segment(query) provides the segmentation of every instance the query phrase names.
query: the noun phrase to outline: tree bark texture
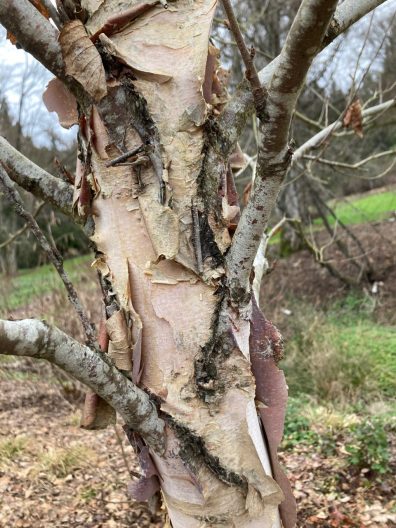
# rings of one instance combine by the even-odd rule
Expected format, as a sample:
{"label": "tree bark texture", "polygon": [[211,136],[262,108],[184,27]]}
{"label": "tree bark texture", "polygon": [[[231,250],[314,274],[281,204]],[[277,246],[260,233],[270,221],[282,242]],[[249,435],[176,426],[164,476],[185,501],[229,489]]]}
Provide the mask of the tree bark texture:
{"label": "tree bark texture", "polygon": [[[131,3],[115,0],[102,3],[85,2],[88,17],[84,26],[78,21],[67,22],[59,36],[66,72],[90,94],[95,104],[88,104],[86,96],[79,98],[79,151],[73,209],[87,219],[97,254],[94,265],[99,270],[107,297],[107,327],[110,338],[109,353],[120,369],[130,372],[132,379],[152,397],[165,424],[166,451],[164,455],[150,448],[150,457],[173,528],[232,526],[268,528],[279,524],[278,508],[285,495],[270,474],[279,467],[272,469],[256,407],[256,385],[251,366],[251,328],[253,321],[251,306],[241,314],[229,301],[225,278],[224,255],[231,243],[231,226],[240,211],[230,198],[232,183],[227,159],[216,158],[216,163],[208,163],[205,126],[211,110],[204,97],[202,84],[211,85],[215,71],[207,66],[209,35],[216,2],[212,0],[179,0],[165,8],[159,4],[105,26],[112,14],[127,12]],[[100,64],[90,72],[94,83],[78,69],[78,31],[82,37],[93,36],[104,70],[100,71]],[[279,379],[276,389],[284,398],[285,393],[283,376],[276,366],[269,346],[262,354]],[[146,479],[130,487],[138,497],[149,494],[154,480],[146,474]],[[116,158],[136,149],[138,153],[117,163]],[[284,515],[286,527],[294,525],[291,512]],[[278,437],[272,443],[274,461]],[[261,340],[270,343],[261,327]],[[281,407],[278,425],[284,420]],[[60,87],[49,86],[52,93]]]}
{"label": "tree bark texture", "polygon": [[[44,339],[47,345],[38,347],[40,356],[77,371],[91,365],[81,378],[106,402],[121,412],[142,462],[143,478],[129,487],[134,496],[143,501],[160,488],[172,528],[232,527],[237,528],[269,528],[282,525],[287,528],[295,525],[295,510],[290,487],[276,459],[276,449],[281,439],[287,391],[282,371],[275,366],[282,353],[282,337],[260,311],[251,295],[252,268],[260,241],[292,157],[288,143],[291,118],[307,72],[316,54],[348,27],[379,4],[381,0],[345,1],[336,10],[337,0],[303,0],[280,55],[260,73],[260,82],[267,87],[266,108],[261,112],[257,175],[251,199],[241,217],[228,158],[255,104],[247,82],[243,82],[229,103],[219,77],[216,52],[208,41],[217,0],[183,0],[142,3],[131,0],[60,0],[59,32],[26,0],[3,0],[0,5],[0,21],[17,37],[18,43],[56,75],[43,97],[50,112],[55,109],[63,126],[79,125],[77,166],[74,189],[30,163],[0,138],[0,157],[7,174],[25,188],[49,201],[83,224],[97,251],[93,265],[100,275],[106,310],[107,351],[117,368],[91,349],[81,348],[46,327],[22,322],[0,324],[1,346],[20,354],[37,355],[37,348],[21,345],[18,340]],[[296,153],[295,159],[323,140],[329,131],[322,131]],[[47,339],[49,333],[59,345],[59,351]],[[119,396],[112,388],[121,387]]]}

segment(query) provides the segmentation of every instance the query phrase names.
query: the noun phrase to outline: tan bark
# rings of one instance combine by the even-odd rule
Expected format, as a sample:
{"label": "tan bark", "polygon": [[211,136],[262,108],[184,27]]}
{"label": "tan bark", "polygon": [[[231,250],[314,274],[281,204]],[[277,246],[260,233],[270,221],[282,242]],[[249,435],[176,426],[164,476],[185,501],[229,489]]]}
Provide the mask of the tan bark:
{"label": "tan bark", "polygon": [[[167,448],[165,456],[150,452],[160,477],[162,495],[173,527],[233,526],[270,527],[277,523],[278,506],[283,497],[280,488],[268,474],[270,470],[255,406],[255,384],[249,361],[250,322],[232,313],[221,290],[224,268],[204,251],[202,264],[198,258],[198,245],[205,244],[201,230],[194,223],[194,218],[211,215],[199,190],[205,138],[203,127],[209,110],[202,93],[211,23],[216,3],[212,0],[202,0],[192,3],[181,0],[166,9],[159,4],[113,35],[99,35],[98,40],[112,57],[126,65],[136,78],[132,81],[123,75],[108,82],[108,96],[88,115],[82,135],[86,150],[91,152],[89,181],[94,181],[97,191],[91,207],[95,226],[92,239],[106,266],[104,273],[114,289],[127,326],[131,329],[130,345],[136,378],[139,372],[139,384],[160,402],[161,415],[167,423],[165,431]],[[148,139],[152,139],[154,156],[138,169],[128,166],[108,166],[111,160]],[[91,16],[85,25],[89,33],[94,35],[105,24],[107,15],[126,8],[120,1],[108,2],[96,9],[91,2],[87,4]],[[135,104],[136,96],[125,88],[126,80],[144,99],[145,110],[134,112],[141,115],[139,124],[120,117],[113,122],[109,118],[119,106],[127,107]],[[221,254],[230,242],[225,219],[210,219],[214,239],[222,240]],[[151,116],[154,122],[145,128],[144,111]],[[215,176],[219,181],[225,165],[220,165]],[[161,195],[161,179],[165,185],[165,196]],[[160,165],[156,157],[160,147]]]}

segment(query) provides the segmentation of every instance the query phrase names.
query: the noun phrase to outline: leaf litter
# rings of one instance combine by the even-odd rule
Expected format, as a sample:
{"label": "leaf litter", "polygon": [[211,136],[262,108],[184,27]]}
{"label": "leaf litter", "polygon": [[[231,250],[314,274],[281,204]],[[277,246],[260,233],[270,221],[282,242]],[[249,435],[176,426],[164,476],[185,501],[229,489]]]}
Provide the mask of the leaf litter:
{"label": "leaf litter", "polygon": [[[45,362],[34,362],[26,357],[0,363],[0,452],[6,441],[8,457],[0,455],[0,527],[34,528],[42,526],[78,528],[161,527],[165,527],[165,514],[153,515],[146,504],[134,501],[128,493],[128,484],[141,473],[138,460],[118,423],[118,436],[112,427],[98,431],[86,431],[79,427],[82,399],[76,403],[76,389],[69,404]],[[356,473],[347,463],[347,454],[340,445],[335,456],[328,456],[315,447],[301,443],[289,451],[280,451],[279,460],[290,480],[297,503],[299,528],[396,528],[396,490],[392,472],[376,480],[369,480],[364,472]],[[77,338],[82,337],[74,314],[56,291],[51,302],[48,294],[42,304],[37,300],[32,305],[7,314],[18,318],[45,315],[48,320],[54,322]],[[99,305],[99,293],[93,290],[92,284],[94,275],[86,277],[81,286],[92,306]],[[390,467],[396,470],[396,439],[392,438]],[[61,459],[58,466],[48,462],[47,453],[58,453]],[[99,320],[101,314],[92,312],[92,318]],[[44,313],[52,305],[54,313]],[[80,450],[87,455],[80,457]],[[96,294],[98,302],[92,302]],[[118,439],[122,438],[122,450]]]}

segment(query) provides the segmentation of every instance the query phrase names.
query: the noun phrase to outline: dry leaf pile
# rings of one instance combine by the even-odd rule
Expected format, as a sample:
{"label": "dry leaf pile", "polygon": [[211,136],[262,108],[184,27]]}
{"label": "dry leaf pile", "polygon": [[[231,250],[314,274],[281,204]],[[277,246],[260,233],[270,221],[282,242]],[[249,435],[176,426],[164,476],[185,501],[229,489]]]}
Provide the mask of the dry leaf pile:
{"label": "dry leaf pile", "polygon": [[[42,526],[77,528],[163,527],[163,517],[150,514],[146,504],[134,502],[128,495],[127,486],[130,480],[117,436],[112,427],[105,430],[88,432],[78,427],[79,414],[60,396],[56,385],[37,381],[10,380],[0,377],[0,527],[35,528]],[[280,453],[280,461],[287,469],[298,506],[298,528],[394,528],[396,524],[396,507],[394,483],[391,475],[380,482],[368,482],[363,475],[352,476],[342,456],[328,458],[307,446],[298,446],[291,452]],[[118,430],[130,470],[138,473],[138,462],[118,425]],[[4,459],[4,441],[10,441],[16,448],[10,459]],[[77,448],[82,449],[82,456],[72,458]],[[26,360],[21,360],[22,370]]]}

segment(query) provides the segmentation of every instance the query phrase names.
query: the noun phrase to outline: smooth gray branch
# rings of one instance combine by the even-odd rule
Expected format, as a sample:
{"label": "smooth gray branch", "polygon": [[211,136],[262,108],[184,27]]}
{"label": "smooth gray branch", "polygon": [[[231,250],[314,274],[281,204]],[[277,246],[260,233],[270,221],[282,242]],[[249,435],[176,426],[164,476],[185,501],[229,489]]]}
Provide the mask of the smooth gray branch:
{"label": "smooth gray branch", "polygon": [[[218,119],[216,131],[222,139],[216,143],[220,146],[223,156],[227,157],[234,148],[247,121],[254,111],[254,103],[249,84],[245,79],[240,85]],[[348,29],[355,23],[369,13],[374,9],[385,2],[386,0],[346,0],[336,8],[333,19],[323,40],[322,45],[322,49],[326,48],[332,41]],[[280,60],[280,56],[278,56],[259,72],[259,78],[262,85],[267,86],[271,80],[273,74]]]}
{"label": "smooth gray branch", "polygon": [[344,2],[340,3],[332,20],[324,41],[326,45],[331,42],[340,34],[344,32],[355,23],[368,13],[370,12],[386,1],[387,0],[345,0]]}
{"label": "smooth gray branch", "polygon": [[298,11],[276,64],[268,89],[266,112],[266,119],[260,121],[260,135],[255,182],[250,199],[242,214],[227,258],[228,278],[232,299],[238,303],[248,301],[250,294],[250,286],[249,282],[254,260],[263,234],[275,204],[283,180],[290,164],[292,154],[288,145],[290,124],[298,97],[309,68],[314,58],[321,49],[323,39],[337,4],[337,0],[303,0]]}
{"label": "smooth gray branch", "polygon": [[69,184],[53,176],[39,167],[11,146],[5,138],[0,136],[0,161],[7,169],[9,175],[17,184],[37,197],[55,206],[67,215],[72,216],[73,187]]}
{"label": "smooth gray branch", "polygon": [[58,30],[27,0],[1,0],[0,5],[0,23],[17,38],[18,43],[57,77],[63,79],[64,75],[64,65],[60,46],[58,40]]}
{"label": "smooth gray branch", "polygon": [[[318,148],[329,139],[329,137],[343,127],[342,119],[338,119],[338,120],[329,125],[313,136],[295,151],[293,157],[292,164],[294,164],[300,160],[310,150]],[[396,99],[393,99],[366,109],[362,111],[363,125],[367,119],[378,114],[380,114],[392,108],[396,108]]]}
{"label": "smooth gray branch", "polygon": [[22,356],[27,356],[39,359],[45,359],[56,365],[78,380],[86,385],[113,407],[122,417],[127,425],[142,436],[158,453],[162,453],[164,449],[164,422],[159,418],[155,407],[147,394],[136,386],[123,374],[118,370],[107,356],[81,344],[55,327],[50,326],[43,322],[31,319],[16,321],[0,320],[0,354]]}

